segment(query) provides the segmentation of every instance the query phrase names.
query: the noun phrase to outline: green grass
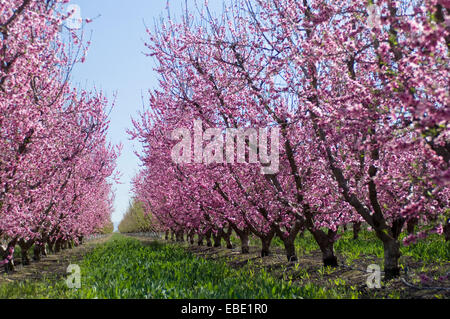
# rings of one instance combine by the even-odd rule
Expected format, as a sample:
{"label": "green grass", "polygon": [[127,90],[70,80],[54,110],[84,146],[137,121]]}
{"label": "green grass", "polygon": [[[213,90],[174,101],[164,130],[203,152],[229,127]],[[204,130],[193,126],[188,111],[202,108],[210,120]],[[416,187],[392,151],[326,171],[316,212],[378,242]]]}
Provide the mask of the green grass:
{"label": "green grass", "polygon": [[0,285],[0,299],[66,299],[73,298],[74,296],[73,291],[67,287],[64,281],[59,281],[49,278],[45,278],[38,281],[31,281],[17,282]]}
{"label": "green grass", "polygon": [[[320,286],[316,283],[308,282],[311,274],[300,265],[296,265],[296,275],[301,277],[301,284],[281,280],[263,269],[251,267],[251,263],[239,269],[232,268],[224,261],[214,261],[195,256],[178,245],[162,244],[157,242],[144,246],[138,240],[115,234],[110,241],[97,247],[80,262],[82,281],[82,288],[77,290],[67,288],[64,279],[44,278],[38,281],[18,282],[0,285],[0,298],[113,298],[155,298],[159,299],[184,298],[212,298],[242,298],[246,299],[263,298],[357,298],[361,296],[358,291],[344,282],[335,280],[328,285]],[[335,251],[346,260],[340,260],[349,264],[361,258],[383,258],[383,246],[371,231],[361,230],[359,240],[353,240],[351,231],[345,232],[335,245]],[[418,243],[401,247],[402,256],[407,256],[422,263],[424,272],[430,270],[428,265],[435,267],[448,264],[450,257],[450,243],[445,242],[443,236],[433,235]],[[319,249],[311,234],[306,232],[303,236],[297,238],[295,243],[299,256],[306,255]],[[283,247],[283,243],[276,237],[272,243],[272,247]],[[259,240],[253,237],[250,244],[259,246]]]}
{"label": "green grass", "polygon": [[37,282],[16,283],[0,286],[0,298],[119,298],[131,298],[135,299],[144,298],[168,299],[175,298],[213,298],[242,298],[247,299],[264,298],[355,298],[359,294],[345,287],[338,286],[334,289],[328,289],[309,284],[300,287],[290,282],[286,282],[272,276],[263,270],[257,271],[246,268],[237,270],[230,267],[224,262],[209,261],[187,252],[182,248],[170,245],[163,245],[156,242],[149,246],[144,246],[137,240],[115,235],[111,241],[98,247],[84,258],[81,264],[82,288],[78,290],[67,289],[64,280],[54,281],[47,279]]}

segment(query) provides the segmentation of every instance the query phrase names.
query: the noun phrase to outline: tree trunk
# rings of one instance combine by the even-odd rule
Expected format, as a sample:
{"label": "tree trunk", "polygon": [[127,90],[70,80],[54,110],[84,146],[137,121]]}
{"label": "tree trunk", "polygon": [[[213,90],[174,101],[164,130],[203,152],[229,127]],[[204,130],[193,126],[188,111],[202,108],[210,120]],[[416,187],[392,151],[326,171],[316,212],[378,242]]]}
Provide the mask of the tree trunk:
{"label": "tree trunk", "polygon": [[361,230],[361,222],[354,222],[353,225],[353,239],[356,240],[358,239],[360,230]]}
{"label": "tree trunk", "polygon": [[14,252],[16,243],[17,245],[17,240],[12,240],[14,241],[9,242],[5,250],[1,249],[0,250],[2,259],[0,261],[2,265],[3,263],[5,270],[5,272],[8,273],[15,270],[14,257]]}
{"label": "tree trunk", "polygon": [[265,257],[271,255],[270,248],[270,246],[273,236],[272,237],[268,237],[260,238],[261,240],[262,249],[261,250],[261,257]]}
{"label": "tree trunk", "polygon": [[218,248],[221,247],[221,243],[223,230],[221,229],[220,228],[216,234],[213,233],[212,235],[214,243],[214,247]]}
{"label": "tree trunk", "polygon": [[259,237],[261,241],[261,247],[262,245],[261,252],[261,257],[265,257],[271,255],[270,248],[271,242],[275,235],[275,231],[273,230],[272,229],[269,233],[262,236],[264,234],[258,234],[260,235]]}
{"label": "tree trunk", "polygon": [[294,240],[286,239],[283,241],[284,243],[286,255],[288,262],[294,262],[298,261],[298,259],[296,255]]}
{"label": "tree trunk", "polygon": [[47,243],[48,247],[48,251],[50,254],[54,253],[54,242],[50,240],[48,240]]}
{"label": "tree trunk", "polygon": [[223,237],[226,243],[226,248],[229,249],[233,249],[233,246],[231,240],[232,231],[233,231],[232,227],[230,225],[225,233],[225,230],[223,233]]}
{"label": "tree trunk", "polygon": [[418,220],[417,218],[413,218],[407,221],[407,232],[409,235],[414,234],[415,230],[415,226],[418,224]]}
{"label": "tree trunk", "polygon": [[322,253],[323,264],[324,266],[337,267],[338,265],[337,259],[334,254],[334,248],[335,238],[336,232],[332,231],[333,230],[328,230],[328,234],[320,229],[312,229],[311,232],[316,241],[320,248]]}
{"label": "tree trunk", "polygon": [[194,240],[195,232],[192,230],[191,229],[188,233],[188,240],[190,244],[190,245],[194,245]]}
{"label": "tree trunk", "polygon": [[240,240],[241,244],[241,253],[244,254],[248,254],[249,252],[249,229],[247,228],[243,230],[241,230],[236,227],[234,229]]}
{"label": "tree trunk", "polygon": [[203,246],[204,242],[203,244],[204,237],[203,234],[199,233],[198,236],[198,246]]}
{"label": "tree trunk", "polygon": [[41,252],[42,256],[48,256],[48,251],[45,243],[44,242],[41,246]]}
{"label": "tree trunk", "polygon": [[331,240],[326,242],[320,247],[322,253],[323,261],[324,266],[337,267],[338,265],[337,259],[335,255],[334,254],[334,241]]}
{"label": "tree trunk", "polygon": [[398,266],[398,261],[400,257],[400,245],[396,239],[392,239],[383,241],[384,251],[384,263],[385,279],[388,280],[400,276],[400,269]]}
{"label": "tree trunk", "polygon": [[54,252],[57,253],[59,253],[61,250],[61,240],[59,239],[57,240],[56,240],[54,248]]}
{"label": "tree trunk", "polygon": [[447,242],[450,241],[450,218],[448,219],[447,219],[446,223],[443,228],[443,234],[444,232],[445,239]]}
{"label": "tree trunk", "polygon": [[166,231],[165,234],[165,240],[168,241],[169,241],[169,231]]}
{"label": "tree trunk", "polygon": [[212,243],[211,239],[212,231],[210,230],[208,230],[205,237],[206,239],[207,245],[208,247],[212,247]]}
{"label": "tree trunk", "polygon": [[22,265],[30,265],[30,260],[28,254],[28,250],[32,247],[33,243],[33,241],[29,241],[25,242],[24,240],[20,240],[18,244],[21,249],[21,257]]}
{"label": "tree trunk", "polygon": [[289,231],[287,237],[284,232],[277,226],[273,225],[271,233],[276,233],[279,238],[283,241],[286,255],[288,262],[294,262],[298,261],[296,254],[295,245],[295,241],[296,237],[303,228],[304,230],[305,222],[301,220],[296,220],[295,223]]}
{"label": "tree trunk", "polygon": [[181,229],[180,231],[177,231],[176,234],[176,241],[179,242],[184,242],[184,233]]}
{"label": "tree trunk", "polygon": [[42,246],[38,244],[36,244],[33,250],[33,260],[35,261],[39,261],[41,260]]}

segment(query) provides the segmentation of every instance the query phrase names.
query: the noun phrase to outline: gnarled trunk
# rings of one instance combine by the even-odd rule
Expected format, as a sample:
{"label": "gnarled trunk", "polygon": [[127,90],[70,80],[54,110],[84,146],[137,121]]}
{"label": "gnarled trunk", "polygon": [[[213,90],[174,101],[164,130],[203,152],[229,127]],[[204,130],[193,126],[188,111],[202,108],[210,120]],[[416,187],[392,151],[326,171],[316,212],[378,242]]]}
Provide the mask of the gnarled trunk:
{"label": "gnarled trunk", "polygon": [[270,255],[271,254],[270,249],[271,242],[275,235],[275,231],[273,230],[263,236],[260,236],[261,244],[262,247],[261,252],[261,257],[265,257]]}
{"label": "gnarled trunk", "polygon": [[184,233],[181,229],[180,231],[177,231],[176,234],[176,241],[179,242],[184,242]]}
{"label": "gnarled trunk", "polygon": [[198,246],[203,246],[204,242],[203,244],[204,238],[203,234],[199,233],[198,236]]}
{"label": "gnarled trunk", "polygon": [[400,218],[393,221],[388,233],[385,229],[376,229],[376,234],[379,239],[383,242],[384,252],[384,265],[385,279],[388,280],[400,276],[400,269],[398,265],[398,262],[401,255],[400,250],[400,242],[399,244],[398,239],[406,219]]}
{"label": "gnarled trunk", "polygon": [[221,229],[219,229],[216,234],[213,231],[212,235],[214,243],[214,247],[218,248],[221,247],[221,243],[223,230]]}
{"label": "gnarled trunk", "polygon": [[310,231],[318,244],[322,253],[323,264],[324,266],[337,267],[338,265],[337,259],[334,254],[334,245],[335,241],[336,231],[328,230],[328,235],[320,229],[311,229]]}
{"label": "gnarled trunk", "polygon": [[224,231],[222,235],[223,235],[223,239],[225,240],[226,244],[226,248],[229,249],[233,249],[233,246],[231,240],[232,231],[233,231],[232,227],[228,227],[228,228],[226,232]]}
{"label": "gnarled trunk", "polygon": [[298,261],[295,248],[295,239],[299,232],[304,229],[305,223],[303,220],[296,220],[294,224],[289,231],[290,232],[286,235],[284,231],[278,226],[272,225],[272,232],[276,233],[281,240],[283,241],[286,255],[288,262],[294,262]]}
{"label": "gnarled trunk", "polygon": [[413,218],[407,221],[407,233],[411,235],[412,233],[413,235],[415,231],[415,227],[418,223],[418,219],[417,218]]}
{"label": "gnarled trunk", "polygon": [[353,239],[356,240],[359,238],[359,233],[361,229],[361,224],[363,223],[359,222],[355,222],[354,224],[353,222]]}
{"label": "gnarled trunk", "polygon": [[287,260],[290,262],[296,262],[298,259],[296,255],[294,240],[285,240],[284,243]]}
{"label": "gnarled trunk", "polygon": [[48,240],[48,248],[50,253],[55,253],[55,250],[56,240]]}
{"label": "gnarled trunk", "polygon": [[236,227],[234,227],[234,229],[240,240],[241,244],[241,253],[244,254],[248,254],[249,252],[249,234],[250,232],[248,228],[246,228],[243,230],[240,229]]}
{"label": "gnarled trunk", "polygon": [[12,271],[14,271],[15,267],[14,260],[14,253],[15,247],[17,243],[17,240],[13,240],[8,243],[8,245],[4,248],[6,249],[0,248],[0,255],[1,259],[0,261],[0,265],[3,265],[5,269],[5,272],[8,273]]}
{"label": "gnarled trunk", "polygon": [[446,223],[443,228],[443,235],[444,233],[445,239],[446,241],[450,241],[450,218],[448,219],[447,219]]}
{"label": "gnarled trunk", "polygon": [[40,261],[42,255],[45,256],[47,255],[45,244],[45,243],[43,244],[39,242],[37,243],[36,243],[34,248],[33,251],[33,260],[36,261]]}
{"label": "gnarled trunk", "polygon": [[207,244],[208,247],[212,247],[212,243],[211,239],[212,231],[210,230],[208,230],[205,235],[206,240]]}
{"label": "gnarled trunk", "polygon": [[270,250],[271,238],[261,238],[261,243],[262,247],[261,252],[261,257],[265,257],[270,255],[271,254]]}
{"label": "gnarled trunk", "polygon": [[400,269],[398,265],[398,261],[400,257],[400,246],[397,240],[393,239],[391,240],[387,240],[383,241],[384,251],[384,263],[385,279],[388,280],[400,276]]}
{"label": "gnarled trunk", "polygon": [[28,265],[30,264],[30,260],[28,255],[28,251],[32,246],[34,242],[35,241],[28,241],[20,240],[18,243],[18,244],[21,249],[21,257],[22,265]]}
{"label": "gnarled trunk", "polygon": [[54,251],[55,253],[59,253],[61,250],[61,248],[62,240],[58,239],[59,240],[56,240],[54,247]]}
{"label": "gnarled trunk", "polygon": [[195,234],[194,230],[190,230],[188,233],[188,240],[190,244],[190,245],[194,245],[194,238]]}

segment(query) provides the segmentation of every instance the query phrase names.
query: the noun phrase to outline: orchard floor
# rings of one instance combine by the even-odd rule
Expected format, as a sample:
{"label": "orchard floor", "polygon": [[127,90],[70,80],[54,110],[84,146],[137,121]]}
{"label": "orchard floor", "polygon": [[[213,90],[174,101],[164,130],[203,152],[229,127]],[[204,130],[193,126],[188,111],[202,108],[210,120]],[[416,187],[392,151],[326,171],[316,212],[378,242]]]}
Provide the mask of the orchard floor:
{"label": "orchard floor", "polygon": [[[193,254],[199,258],[218,265],[224,263],[231,269],[236,269],[236,275],[242,274],[265,273],[274,278],[275,282],[288,282],[301,287],[322,287],[326,292],[313,292],[319,296],[330,296],[326,291],[335,292],[338,296],[340,292],[360,298],[411,298],[428,299],[435,298],[450,299],[450,267],[448,243],[432,241],[403,252],[400,262],[402,273],[400,278],[387,282],[381,281],[381,289],[368,289],[366,282],[368,265],[373,264],[382,265],[382,252],[369,241],[367,237],[357,242],[343,240],[335,247],[340,266],[336,268],[322,268],[321,255],[309,238],[299,238],[297,245],[299,262],[288,264],[281,245],[275,241],[271,249],[272,255],[263,258],[259,257],[258,242],[253,239],[249,254],[241,254],[238,242],[234,239],[235,248],[231,249],[192,245],[159,240],[170,251],[179,249]],[[138,277],[140,267],[146,267],[146,261],[157,261],[152,258],[159,258],[153,272],[169,267],[179,267],[170,264],[163,253],[158,253],[159,248],[155,248],[155,254],[151,253],[156,242],[154,238],[138,236],[126,236],[114,235],[90,241],[81,246],[45,257],[39,262],[23,267],[19,263],[15,272],[8,274],[0,273],[0,298],[67,298],[88,298],[96,297],[89,292],[83,295],[75,294],[66,288],[64,281],[67,276],[67,265],[72,264],[81,264],[88,268],[94,285],[104,280],[102,276],[108,271],[109,280],[117,286],[121,286],[133,276],[134,284],[140,289],[152,289],[154,283],[158,287],[165,284],[167,274],[154,278],[161,281],[157,284],[145,277]],[[130,250],[119,250],[120,254],[109,253],[113,247],[114,238],[135,238],[149,249],[143,254],[136,252],[142,249],[131,244]],[[180,268],[180,272],[175,279],[167,277],[174,284],[185,285],[188,280],[195,282],[209,279],[201,278],[202,274],[195,270],[196,275]],[[109,287],[102,287],[109,291],[103,298],[127,298],[131,293],[122,295]],[[122,273],[129,257],[137,259],[135,266],[129,269],[127,274]],[[108,268],[98,258],[119,263]],[[223,280],[221,275],[216,273],[219,282]],[[185,269],[195,265],[203,265],[195,262]],[[208,264],[206,269],[215,268]],[[242,289],[248,283],[242,282]],[[219,271],[225,268],[215,267]],[[365,252],[358,254],[358,249]],[[272,280],[270,285],[277,285]],[[222,288],[212,287],[217,290]]]}
{"label": "orchard floor", "polygon": [[42,257],[41,261],[38,262],[31,260],[30,265],[22,266],[20,258],[16,262],[16,266],[14,271],[8,274],[6,274],[3,267],[0,268],[0,285],[8,283],[31,281],[37,281],[45,279],[54,280],[59,280],[67,277],[67,267],[71,264],[76,264],[83,260],[84,256],[94,249],[96,247],[107,242],[111,237],[111,235],[105,237],[88,241],[84,244],[72,249],[67,249],[55,254],[50,254],[47,256]]}
{"label": "orchard floor", "polygon": [[[238,245],[232,249],[220,248],[194,245],[161,240],[161,242],[181,246],[198,256],[209,260],[224,261],[231,267],[237,269],[250,268],[256,271],[263,269],[280,280],[291,281],[299,285],[303,285],[309,283],[330,289],[334,289],[338,286],[345,286],[360,293],[360,298],[431,299],[450,299],[450,261],[445,262],[422,262],[410,256],[402,256],[399,263],[403,266],[407,264],[407,273],[403,270],[400,278],[385,282],[381,279],[381,288],[368,289],[366,282],[368,277],[367,268],[370,264],[383,265],[383,259],[373,255],[360,256],[354,259],[349,259],[338,252],[335,252],[339,262],[338,268],[323,267],[320,250],[313,250],[298,257],[298,262],[289,264],[286,259],[282,247],[271,247],[271,256],[260,258],[260,248],[256,246],[250,246],[250,254],[242,254]],[[144,244],[149,244],[155,241],[145,237],[133,236]]]}

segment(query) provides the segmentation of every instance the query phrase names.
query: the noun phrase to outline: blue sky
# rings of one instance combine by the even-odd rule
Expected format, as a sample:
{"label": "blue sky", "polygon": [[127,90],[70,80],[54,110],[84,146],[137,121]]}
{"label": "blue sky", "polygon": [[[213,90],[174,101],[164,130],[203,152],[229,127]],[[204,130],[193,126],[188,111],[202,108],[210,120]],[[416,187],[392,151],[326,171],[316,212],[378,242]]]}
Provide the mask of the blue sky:
{"label": "blue sky", "polygon": [[[131,117],[136,117],[137,113],[147,104],[146,98],[148,90],[157,86],[158,76],[153,70],[154,66],[154,61],[142,53],[147,51],[144,42],[148,40],[144,23],[149,27],[153,26],[155,20],[166,14],[166,0],[73,0],[69,3],[79,5],[83,19],[99,17],[85,27],[85,34],[88,35],[93,32],[86,63],[77,65],[72,75],[73,83],[87,89],[95,88],[103,91],[111,101],[117,92],[115,108],[111,111],[109,139],[114,144],[123,143],[122,154],[118,161],[118,170],[122,173],[121,184],[115,186],[116,193],[115,208],[112,219],[116,226],[120,221],[127,208],[132,195],[130,191],[131,187],[130,181],[139,169],[139,160],[134,154],[134,150],[140,150],[139,143],[130,141],[126,130],[132,127]],[[170,0],[171,15],[181,11],[181,5],[185,0]],[[213,6],[221,7],[223,2],[218,0],[210,1]],[[192,5],[193,1],[187,1]]]}

